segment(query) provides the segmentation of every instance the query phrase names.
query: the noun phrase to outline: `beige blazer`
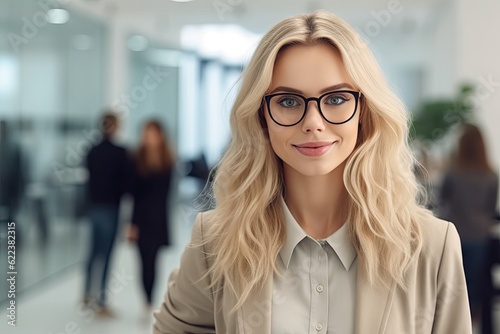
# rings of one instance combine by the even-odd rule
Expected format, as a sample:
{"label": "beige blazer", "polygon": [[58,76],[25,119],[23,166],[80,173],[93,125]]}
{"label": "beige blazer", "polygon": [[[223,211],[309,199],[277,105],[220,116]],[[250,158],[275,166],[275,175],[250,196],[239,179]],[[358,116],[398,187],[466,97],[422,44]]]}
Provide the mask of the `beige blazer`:
{"label": "beige blazer", "polygon": [[[422,227],[424,244],[420,257],[408,273],[408,287],[405,292],[393,282],[388,280],[386,286],[372,287],[365,281],[362,266],[358,268],[355,326],[355,334],[472,334],[471,323],[467,294],[463,269],[459,236],[453,224],[434,218],[429,221],[422,221]],[[253,294],[237,312],[230,312],[236,300],[227,287],[213,290],[208,289],[209,278],[202,278],[208,267],[206,254],[211,245],[203,247],[193,246],[203,240],[205,232],[210,221],[210,212],[198,214],[192,236],[192,244],[187,246],[182,256],[180,268],[171,274],[163,304],[155,313],[156,320],[152,332],[156,334],[165,333],[271,334],[272,279],[269,280],[261,290]]]}

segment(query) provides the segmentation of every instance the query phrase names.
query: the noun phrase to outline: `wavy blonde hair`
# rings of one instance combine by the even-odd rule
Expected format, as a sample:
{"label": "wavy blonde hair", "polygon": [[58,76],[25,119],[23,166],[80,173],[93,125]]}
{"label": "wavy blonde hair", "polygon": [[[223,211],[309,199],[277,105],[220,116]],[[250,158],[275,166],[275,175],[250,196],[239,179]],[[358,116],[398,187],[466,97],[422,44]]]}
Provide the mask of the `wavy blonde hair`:
{"label": "wavy blonde hair", "polygon": [[344,21],[326,11],[287,18],[273,27],[262,39],[242,76],[241,87],[230,115],[232,139],[218,167],[213,188],[216,207],[210,218],[212,222],[204,242],[213,246],[210,252],[211,262],[207,275],[211,277],[213,287],[229,286],[239,301],[235,307],[239,308],[254,289],[257,289],[277,271],[276,258],[285,240],[284,217],[280,203],[283,187],[281,164],[271,147],[259,110],[264,96],[270,85],[276,57],[282,48],[289,45],[313,45],[327,43],[339,50],[347,72],[362,92],[360,137],[356,148],[347,161],[344,173],[344,183],[349,195],[350,235],[368,279],[372,284],[383,283],[385,277],[392,277],[401,287],[405,287],[404,274],[420,252],[422,243],[418,220],[430,213],[419,204],[419,187],[412,170],[415,162],[407,141],[409,119],[405,106],[389,88],[372,54],[357,33]]}

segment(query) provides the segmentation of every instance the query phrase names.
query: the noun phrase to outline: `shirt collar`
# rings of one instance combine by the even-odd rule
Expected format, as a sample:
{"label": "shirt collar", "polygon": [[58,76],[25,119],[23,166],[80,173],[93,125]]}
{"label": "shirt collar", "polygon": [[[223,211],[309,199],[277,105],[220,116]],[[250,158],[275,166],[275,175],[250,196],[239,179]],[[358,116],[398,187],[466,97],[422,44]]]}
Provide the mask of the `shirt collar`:
{"label": "shirt collar", "polygon": [[[281,200],[285,221],[285,225],[286,237],[285,242],[279,253],[280,256],[287,269],[295,247],[305,238],[310,238],[314,240],[313,238],[309,237],[294,218],[284,200]],[[330,245],[337,255],[342,263],[345,269],[349,270],[357,255],[353,245],[348,235],[347,222],[341,228],[324,240]]]}

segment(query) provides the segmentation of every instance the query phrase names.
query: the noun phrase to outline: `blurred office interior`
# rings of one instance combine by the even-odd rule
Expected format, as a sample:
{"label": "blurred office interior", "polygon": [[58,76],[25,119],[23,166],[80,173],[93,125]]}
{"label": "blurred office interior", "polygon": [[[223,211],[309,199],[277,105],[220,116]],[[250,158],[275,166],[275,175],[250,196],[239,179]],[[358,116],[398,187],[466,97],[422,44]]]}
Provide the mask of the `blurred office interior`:
{"label": "blurred office interior", "polygon": [[[172,201],[172,227],[175,236],[174,245],[162,253],[161,280],[155,290],[158,304],[165,289],[168,273],[178,262],[178,256],[189,237],[193,214],[204,206],[197,197],[203,186],[202,179],[192,176],[197,163],[216,164],[230,137],[228,115],[238,87],[238,79],[261,35],[275,23],[288,16],[323,9],[337,14],[356,28],[374,52],[388,80],[412,112],[418,112],[428,101],[453,100],[462,85],[470,84],[471,119],[482,127],[493,166],[498,170],[500,155],[500,137],[497,129],[500,122],[500,46],[494,33],[500,30],[500,2],[493,0],[364,0],[360,1],[212,0],[0,0],[0,103],[1,141],[13,154],[1,157],[0,168],[14,170],[11,196],[16,198],[13,216],[5,206],[0,205],[0,255],[0,268],[6,268],[6,221],[13,220],[16,224],[17,297],[19,302],[18,333],[60,333],[72,319],[80,319],[82,333],[148,332],[149,320],[129,327],[122,325],[133,323],[135,309],[140,314],[139,283],[133,282],[111,303],[121,317],[110,322],[84,321],[75,314],[80,295],[82,268],[88,245],[85,184],[87,176],[83,160],[90,147],[99,140],[98,119],[105,108],[112,107],[119,111],[122,126],[117,139],[130,150],[137,145],[142,124],[153,117],[166,126],[177,156],[175,196]],[[439,177],[456,135],[452,126],[436,129],[424,142],[432,191],[439,183]],[[137,251],[119,235],[113,262],[117,270],[136,270]],[[3,315],[7,299],[7,282],[0,279],[0,303]],[[39,310],[45,302],[64,313],[59,316]],[[37,313],[52,318],[40,332],[42,318],[32,319]],[[17,333],[3,320],[0,326],[3,333]],[[122,226],[128,222],[126,199],[122,211]]]}

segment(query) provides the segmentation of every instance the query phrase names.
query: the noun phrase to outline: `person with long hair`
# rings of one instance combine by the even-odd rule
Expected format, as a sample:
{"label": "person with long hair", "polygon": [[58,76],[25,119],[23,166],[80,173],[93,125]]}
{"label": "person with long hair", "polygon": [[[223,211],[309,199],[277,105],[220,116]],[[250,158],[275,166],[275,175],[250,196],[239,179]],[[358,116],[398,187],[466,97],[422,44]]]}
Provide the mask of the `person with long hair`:
{"label": "person with long hair", "polygon": [[402,102],[389,88],[372,54],[354,29],[338,17],[324,11],[284,19],[264,35],[243,74],[240,89],[230,115],[232,139],[218,166],[214,182],[215,210],[198,214],[190,243],[185,249],[178,269],[172,272],[163,304],[155,313],[154,333],[357,333],[472,333],[458,234],[453,224],[436,218],[420,204],[420,189],[413,173],[414,159],[408,145],[408,114]]}
{"label": "person with long hair", "polygon": [[156,273],[156,260],[160,247],[170,245],[169,230],[169,212],[168,207],[171,190],[171,181],[174,168],[174,157],[161,123],[154,121],[149,121],[144,126],[140,145],[133,156],[133,175],[131,185],[131,193],[133,200],[133,207],[132,220],[128,230],[128,240],[137,242],[141,260],[143,289],[147,309],[151,308],[153,301],[153,291]]}
{"label": "person with long hair", "polygon": [[481,288],[484,274],[487,270],[486,265],[488,244],[495,220],[495,212],[497,203],[498,183],[498,177],[491,166],[486,151],[484,140],[479,127],[472,124],[464,124],[461,128],[461,133],[453,156],[448,169],[444,174],[439,194],[440,210],[439,215],[445,219],[451,220],[455,223],[462,242],[463,263],[464,267],[470,304],[473,320],[479,322],[481,313],[481,305],[482,301]]}

